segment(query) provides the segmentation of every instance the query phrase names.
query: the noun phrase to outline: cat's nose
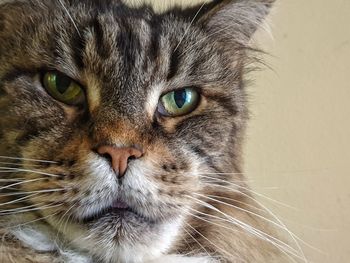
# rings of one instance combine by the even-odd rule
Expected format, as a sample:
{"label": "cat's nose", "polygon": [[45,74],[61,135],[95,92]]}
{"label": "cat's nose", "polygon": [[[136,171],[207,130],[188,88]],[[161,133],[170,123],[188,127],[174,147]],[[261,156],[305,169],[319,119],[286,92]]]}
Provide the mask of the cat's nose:
{"label": "cat's nose", "polygon": [[100,155],[105,157],[110,160],[112,168],[117,174],[119,178],[123,177],[128,166],[128,164],[130,160],[142,157],[143,153],[141,150],[134,147],[124,147],[120,148],[112,146],[102,146],[98,147],[97,151]]}

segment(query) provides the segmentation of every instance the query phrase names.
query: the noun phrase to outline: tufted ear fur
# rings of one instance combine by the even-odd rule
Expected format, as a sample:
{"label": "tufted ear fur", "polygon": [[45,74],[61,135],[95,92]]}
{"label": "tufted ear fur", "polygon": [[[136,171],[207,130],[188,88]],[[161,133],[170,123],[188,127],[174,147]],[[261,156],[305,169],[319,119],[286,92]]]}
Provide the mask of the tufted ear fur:
{"label": "tufted ear fur", "polygon": [[217,0],[203,6],[197,21],[202,24],[210,31],[217,36],[222,37],[228,40],[233,38],[237,43],[246,44],[250,39],[254,33],[261,25],[264,19],[268,14],[275,0]]}
{"label": "tufted ear fur", "polygon": [[205,23],[207,28],[214,33],[220,33],[220,35],[234,35],[235,40],[243,43],[248,42],[253,34],[261,24],[268,13],[274,1],[275,0],[223,0],[221,1],[215,1],[207,6],[207,13],[199,20]]}

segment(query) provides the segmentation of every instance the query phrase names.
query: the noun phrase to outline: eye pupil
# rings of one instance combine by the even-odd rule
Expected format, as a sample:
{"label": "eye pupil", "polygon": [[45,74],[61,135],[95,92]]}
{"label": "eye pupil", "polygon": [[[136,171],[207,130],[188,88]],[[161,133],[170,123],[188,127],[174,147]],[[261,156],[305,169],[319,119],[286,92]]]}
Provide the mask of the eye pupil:
{"label": "eye pupil", "polygon": [[70,85],[72,81],[71,80],[71,79],[62,75],[57,75],[56,78],[56,83],[57,91],[63,94],[66,92]]}
{"label": "eye pupil", "polygon": [[178,90],[180,91],[175,91],[174,94],[174,98],[175,102],[178,107],[178,108],[182,108],[184,106],[188,99],[188,94],[186,90]]}

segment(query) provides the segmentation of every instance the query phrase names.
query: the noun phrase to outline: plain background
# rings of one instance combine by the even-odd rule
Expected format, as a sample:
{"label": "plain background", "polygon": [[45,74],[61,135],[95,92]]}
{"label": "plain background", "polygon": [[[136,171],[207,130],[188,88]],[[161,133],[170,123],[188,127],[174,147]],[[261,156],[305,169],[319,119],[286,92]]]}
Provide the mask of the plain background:
{"label": "plain background", "polygon": [[309,0],[305,1],[279,0],[270,18],[271,31],[274,39],[265,32],[259,32],[255,40],[271,55],[265,56],[265,60],[272,69],[267,68],[250,76],[256,80],[249,88],[252,116],[250,122],[245,150],[246,154],[245,170],[254,190],[289,206],[280,205],[265,198],[261,199],[288,225],[290,229],[304,241],[318,250],[302,244],[309,262],[326,263],[350,263],[350,0]]}

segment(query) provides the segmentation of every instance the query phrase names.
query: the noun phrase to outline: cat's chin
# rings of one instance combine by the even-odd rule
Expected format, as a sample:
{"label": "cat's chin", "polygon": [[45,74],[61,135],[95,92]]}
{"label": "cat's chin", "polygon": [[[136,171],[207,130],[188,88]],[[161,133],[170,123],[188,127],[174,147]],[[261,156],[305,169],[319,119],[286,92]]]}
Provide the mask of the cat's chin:
{"label": "cat's chin", "polygon": [[170,220],[164,220],[154,221],[138,214],[128,208],[118,209],[113,208],[110,210],[106,210],[93,217],[84,219],[84,222],[68,222],[63,226],[56,221],[52,222],[55,229],[60,230],[63,236],[73,247],[77,248],[81,251],[86,251],[94,257],[103,260],[98,262],[125,262],[142,263],[159,257],[168,251],[175,240],[183,223],[183,217],[179,216],[175,216]]}
{"label": "cat's chin", "polygon": [[[14,228],[13,234],[27,246],[39,252],[63,252],[62,256],[67,257],[74,256],[74,259],[68,258],[66,262],[116,262],[151,263],[165,262],[161,260],[156,260],[168,251],[172,244],[176,239],[178,231],[181,227],[183,218],[173,218],[173,220],[168,222],[164,221],[154,224],[145,221],[140,217],[129,211],[114,211],[102,215],[83,226],[75,223],[63,223],[56,218],[50,217],[49,221],[52,228],[45,223],[38,221],[38,223],[32,226],[26,226]],[[56,242],[58,236],[57,229],[61,234],[67,242]],[[90,261],[92,257],[99,260]],[[25,220],[34,220],[31,217]],[[73,251],[77,252],[75,254],[71,253]],[[186,262],[181,260],[176,262]],[[193,261],[196,263],[201,261]]]}

